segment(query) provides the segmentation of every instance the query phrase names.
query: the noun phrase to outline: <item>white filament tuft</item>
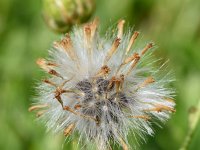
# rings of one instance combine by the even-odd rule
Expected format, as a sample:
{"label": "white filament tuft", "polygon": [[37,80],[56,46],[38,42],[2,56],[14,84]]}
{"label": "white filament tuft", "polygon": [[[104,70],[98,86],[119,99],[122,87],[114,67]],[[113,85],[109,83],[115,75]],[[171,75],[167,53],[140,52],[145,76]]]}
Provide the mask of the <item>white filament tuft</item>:
{"label": "white filament tuft", "polygon": [[[61,41],[55,42],[53,49],[50,53],[51,57],[47,60],[40,58],[37,62],[40,67],[51,75],[51,77],[43,81],[38,88],[38,97],[34,106],[30,107],[30,111],[39,110],[36,115],[45,122],[48,130],[52,130],[56,132],[63,132],[66,137],[74,132],[78,132],[81,140],[92,143],[96,143],[97,149],[105,150],[111,148],[112,143],[117,143],[122,146],[124,150],[133,147],[128,144],[128,134],[131,133],[135,136],[140,136],[143,140],[145,134],[152,135],[154,134],[151,124],[157,120],[164,122],[169,118],[171,113],[175,111],[175,103],[172,99],[175,91],[167,86],[172,80],[169,73],[166,73],[166,63],[157,69],[155,64],[157,61],[153,59],[151,50],[154,46],[151,42],[143,45],[137,44],[137,39],[139,32],[123,34],[123,27],[124,21],[120,20],[118,27],[119,32],[115,34],[109,40],[108,37],[101,38],[97,30],[97,21],[94,21],[83,28],[75,28],[72,33],[63,37]],[[137,46],[134,46],[136,42]]]}

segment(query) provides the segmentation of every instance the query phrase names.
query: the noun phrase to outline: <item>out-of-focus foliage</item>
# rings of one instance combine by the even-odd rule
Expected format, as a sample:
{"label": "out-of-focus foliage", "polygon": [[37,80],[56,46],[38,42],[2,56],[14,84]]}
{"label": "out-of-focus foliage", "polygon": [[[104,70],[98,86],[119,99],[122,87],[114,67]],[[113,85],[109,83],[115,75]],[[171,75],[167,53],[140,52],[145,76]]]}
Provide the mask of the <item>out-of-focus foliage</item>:
{"label": "out-of-focus foliage", "polygon": [[[177,111],[167,123],[161,128],[155,126],[155,137],[147,137],[147,141],[138,148],[144,150],[178,150],[183,143],[188,130],[188,110],[192,105],[196,105],[200,99],[200,6],[199,0],[112,0],[97,0],[97,4],[95,16],[99,16],[102,25],[101,29],[104,30],[109,26],[117,22],[120,18],[124,18],[132,26],[137,30],[141,31],[145,39],[154,40],[159,47],[155,54],[159,58],[170,59],[169,66],[173,69],[177,80],[174,85],[177,90],[177,95],[176,99],[177,107]],[[41,0],[1,0],[0,3],[0,150],[41,150],[46,149],[50,150],[65,149],[75,149],[77,141],[75,140],[65,144],[63,135],[58,135],[46,134],[43,125],[34,121],[35,116],[27,111],[32,99],[36,93],[33,88],[37,80],[41,79],[43,75],[38,68],[35,63],[36,58],[47,55],[47,51],[53,41],[61,37],[53,33],[49,30],[43,21],[41,13]],[[200,122],[195,131],[189,146],[189,150],[195,150],[199,148],[200,130]]]}

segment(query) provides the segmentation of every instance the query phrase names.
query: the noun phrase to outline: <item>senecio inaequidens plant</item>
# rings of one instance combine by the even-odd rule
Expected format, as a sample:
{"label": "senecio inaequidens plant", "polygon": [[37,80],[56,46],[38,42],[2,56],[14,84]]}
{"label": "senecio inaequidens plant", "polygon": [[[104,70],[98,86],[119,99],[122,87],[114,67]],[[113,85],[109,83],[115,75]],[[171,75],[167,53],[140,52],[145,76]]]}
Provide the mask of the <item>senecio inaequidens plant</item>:
{"label": "senecio inaequidens plant", "polygon": [[152,56],[152,49],[155,47],[153,43],[142,44],[138,44],[138,40],[139,31],[123,33],[124,20],[119,21],[116,29],[110,31],[102,38],[97,31],[98,23],[98,19],[94,19],[91,23],[86,24],[83,28],[76,27],[72,32],[65,35],[62,40],[54,43],[53,48],[50,52],[50,59],[38,59],[37,64],[50,75],[47,79],[43,79],[37,90],[39,95],[36,99],[36,103],[28,109],[31,111],[37,111],[37,116],[45,122],[48,129],[51,129],[56,132],[63,132],[66,137],[75,132],[79,133],[80,140],[86,143],[93,143],[99,150],[112,149],[110,143],[116,143],[126,150],[130,149],[135,146],[130,146],[128,135],[132,134],[136,137],[144,138],[145,134],[153,135],[152,124],[157,121],[164,122],[169,118],[171,113],[176,111],[174,110],[175,103],[173,100],[174,90],[166,86],[174,80],[170,77],[170,73],[166,73],[165,63],[160,67],[156,67],[155,63],[159,61],[154,60]]}

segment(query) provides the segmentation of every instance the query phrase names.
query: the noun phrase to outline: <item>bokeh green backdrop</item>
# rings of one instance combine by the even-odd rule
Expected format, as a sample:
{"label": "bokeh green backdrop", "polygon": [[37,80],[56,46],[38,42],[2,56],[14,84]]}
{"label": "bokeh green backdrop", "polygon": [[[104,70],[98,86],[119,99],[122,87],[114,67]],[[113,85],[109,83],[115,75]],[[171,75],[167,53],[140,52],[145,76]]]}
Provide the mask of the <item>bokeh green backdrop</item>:
{"label": "bokeh green backdrop", "polygon": [[[138,148],[144,150],[175,150],[179,149],[183,142],[188,130],[188,108],[200,101],[200,0],[104,0],[97,0],[96,13],[92,16],[99,16],[103,30],[114,23],[121,18],[126,19],[130,26],[134,26],[137,30],[141,31],[145,38],[150,39],[155,42],[159,46],[156,52],[156,57],[162,57],[165,59],[170,59],[170,65],[174,72],[177,80],[174,86],[177,90],[177,95],[176,99],[177,107],[177,111],[167,123],[161,128],[155,128],[156,133],[154,137],[147,137],[147,141]],[[54,33],[47,27],[42,19],[41,11],[42,5],[41,0],[0,0],[0,150],[45,150],[43,149],[54,150],[62,149],[70,150],[74,147],[73,141],[63,145],[65,138],[61,135],[54,135],[45,133],[45,129],[43,125],[33,120],[35,116],[27,111],[35,92],[33,88],[36,82],[43,76],[34,61],[39,57],[45,56],[53,41],[60,38],[60,35]],[[200,149],[200,123],[195,131],[189,147],[190,150],[196,150]]]}

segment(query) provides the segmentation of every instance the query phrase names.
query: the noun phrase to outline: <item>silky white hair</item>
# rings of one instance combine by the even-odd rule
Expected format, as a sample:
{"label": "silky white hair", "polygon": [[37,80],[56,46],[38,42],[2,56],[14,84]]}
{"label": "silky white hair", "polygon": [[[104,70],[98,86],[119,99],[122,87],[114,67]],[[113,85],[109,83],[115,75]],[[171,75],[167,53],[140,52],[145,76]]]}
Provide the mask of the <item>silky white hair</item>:
{"label": "silky white hair", "polygon": [[169,118],[171,113],[175,111],[174,107],[176,103],[172,100],[174,95],[174,89],[168,86],[173,80],[171,73],[167,71],[166,63],[157,68],[159,60],[155,60],[152,55],[152,51],[155,47],[153,43],[141,43],[138,38],[139,32],[132,33],[130,29],[127,33],[123,33],[124,20],[120,20],[116,29],[109,31],[104,37],[100,37],[99,33],[97,30],[98,21],[96,18],[93,22],[89,23],[82,28],[76,27],[70,34],[66,34],[60,41],[55,42],[48,59],[38,59],[37,64],[45,71],[50,74],[37,88],[38,95],[33,106],[29,107],[29,111],[37,111],[37,115],[41,120],[45,122],[47,129],[56,132],[63,132],[66,137],[74,132],[78,132],[81,140],[96,146],[100,150],[111,149],[112,142],[122,146],[124,150],[134,148],[134,145],[129,145],[129,140],[128,135],[132,134],[136,137],[140,136],[143,140],[145,135],[153,135],[152,123],[164,122]]}

